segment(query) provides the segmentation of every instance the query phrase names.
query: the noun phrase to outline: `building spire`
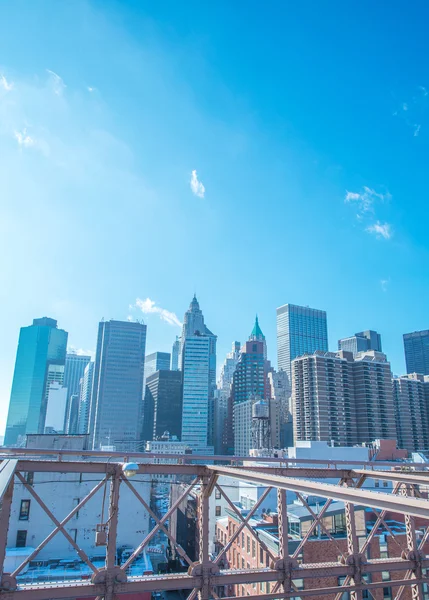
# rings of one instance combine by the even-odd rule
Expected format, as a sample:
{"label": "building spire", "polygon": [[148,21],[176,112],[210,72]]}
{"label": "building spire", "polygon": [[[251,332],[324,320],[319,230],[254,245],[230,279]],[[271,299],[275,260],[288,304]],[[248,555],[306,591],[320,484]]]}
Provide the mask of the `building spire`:
{"label": "building spire", "polygon": [[257,314],[256,314],[254,326],[250,336],[250,339],[262,340],[266,339],[259,325],[258,316]]}

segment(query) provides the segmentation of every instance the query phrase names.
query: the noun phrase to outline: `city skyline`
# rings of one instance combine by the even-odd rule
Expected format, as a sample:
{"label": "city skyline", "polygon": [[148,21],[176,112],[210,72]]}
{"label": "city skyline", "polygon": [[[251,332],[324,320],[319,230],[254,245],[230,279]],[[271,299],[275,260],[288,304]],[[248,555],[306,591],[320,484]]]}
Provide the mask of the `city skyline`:
{"label": "city skyline", "polygon": [[[160,350],[160,345],[158,341],[151,339],[150,330],[150,326],[147,325],[149,321],[153,323],[152,319],[146,315],[135,315],[135,319],[128,314],[126,319],[118,319],[119,321],[128,322],[141,322],[145,324],[147,328],[146,346],[145,359],[149,356],[156,354],[156,353],[167,354],[171,353],[171,343],[170,346],[167,340],[166,344],[166,350]],[[72,345],[67,347],[67,356],[71,356],[74,355],[83,359],[90,355],[92,363],[95,359],[95,350],[89,349],[88,348],[84,350]],[[275,338],[271,341],[274,346],[274,351],[268,352],[268,358],[272,364],[273,368],[277,370],[277,352],[276,348],[277,334],[276,326],[277,312],[274,318]],[[401,338],[402,361],[404,366],[402,371],[396,371],[387,351],[385,352],[389,361],[392,365],[392,372],[394,376],[401,376],[406,374],[405,361],[405,356],[403,344],[403,335],[402,333]],[[222,368],[224,357],[228,354],[227,350],[223,356],[220,354],[223,350],[219,350],[219,344],[216,355],[217,357],[217,364],[216,381],[218,378]],[[329,324],[328,329],[329,351],[334,352],[337,350],[338,339],[336,342],[331,338],[335,337],[330,333],[330,326]],[[2,418],[0,414],[0,432],[6,425],[6,418],[10,400],[10,392],[5,404],[6,412],[3,416],[4,426],[2,423]],[[69,337],[73,337],[73,332],[68,331]],[[260,320],[257,315],[256,319],[258,326]],[[180,324],[180,331],[182,331],[184,325]],[[266,311],[259,311],[258,315],[265,312]],[[269,341],[266,346],[272,346]],[[223,342],[220,346],[220,348],[223,348],[224,344]],[[264,331],[269,328],[264,326]],[[230,337],[234,340],[234,335]],[[276,311],[282,306],[277,307]],[[129,313],[131,308],[130,306],[128,311]],[[326,317],[329,317],[328,312]],[[171,330],[168,325],[168,330]],[[245,334],[243,337],[246,338]]]}
{"label": "city skyline", "polygon": [[194,290],[201,300],[210,327],[218,337],[218,356],[224,358],[234,339],[247,339],[249,323],[258,315],[275,366],[275,309],[285,303],[318,307],[328,313],[330,351],[342,337],[370,329],[379,332],[394,373],[405,374],[402,334],[428,328],[425,300],[429,295],[427,222],[428,218],[429,87],[428,40],[425,25],[429,7],[421,0],[405,8],[401,1],[392,6],[367,0],[351,5],[336,0],[326,3],[270,1],[269,28],[262,28],[259,3],[223,0],[202,4],[195,0],[155,2],[76,0],[71,2],[4,0],[0,5],[0,127],[2,232],[0,236],[2,329],[0,352],[0,414],[7,412],[19,328],[39,314],[53,316],[70,335],[69,346],[94,352],[99,320],[143,318],[148,326],[148,352],[170,352],[184,311]]}

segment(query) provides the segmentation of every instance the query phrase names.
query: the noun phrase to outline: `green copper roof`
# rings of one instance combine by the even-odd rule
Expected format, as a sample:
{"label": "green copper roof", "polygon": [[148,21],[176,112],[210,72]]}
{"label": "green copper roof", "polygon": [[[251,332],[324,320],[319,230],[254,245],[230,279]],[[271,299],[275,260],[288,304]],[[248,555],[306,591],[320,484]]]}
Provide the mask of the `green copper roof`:
{"label": "green copper roof", "polygon": [[265,337],[259,325],[258,318],[258,316],[256,315],[254,328],[253,329],[251,333],[251,337],[255,337],[256,338],[260,337],[264,338]]}

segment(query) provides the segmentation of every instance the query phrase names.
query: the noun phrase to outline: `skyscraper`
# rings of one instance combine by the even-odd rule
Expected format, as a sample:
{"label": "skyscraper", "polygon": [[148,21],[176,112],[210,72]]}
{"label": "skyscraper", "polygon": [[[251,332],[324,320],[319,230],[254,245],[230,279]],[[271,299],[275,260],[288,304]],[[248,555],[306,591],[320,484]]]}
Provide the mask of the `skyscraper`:
{"label": "skyscraper", "polygon": [[179,336],[176,336],[176,339],[174,343],[173,342],[171,357],[171,369],[172,371],[176,371],[180,369],[179,361],[180,349],[180,340]]}
{"label": "skyscraper", "polygon": [[[241,351],[239,359],[233,375],[231,390],[231,400],[233,415],[233,423],[227,423],[227,427],[233,427],[235,452],[246,456],[251,447],[251,423],[252,407],[255,402],[262,400],[268,401],[270,397],[270,385],[268,379],[268,374],[272,369],[270,363],[266,358],[266,342],[256,317],[255,325],[247,341]],[[239,406],[245,402],[247,406]]]}
{"label": "skyscraper", "polygon": [[328,351],[327,318],[325,311],[289,304],[277,308],[277,339],[278,369],[286,372],[291,382],[291,362],[298,356],[308,353],[312,353],[318,350],[323,351]]}
{"label": "skyscraper", "polygon": [[240,342],[235,341],[232,346],[232,350],[226,356],[217,385],[216,393],[214,403],[214,438],[215,454],[226,454],[228,450],[227,436],[225,434],[228,416],[228,403],[231,393],[231,387],[234,372],[240,357]]}
{"label": "skyscraper", "polygon": [[[183,396],[182,441],[186,441],[193,450],[207,448],[213,449],[214,411],[214,395],[216,384],[216,344],[217,336],[210,331],[205,324],[203,315],[195,294],[188,309],[185,314],[182,331],[180,360],[183,373]],[[206,431],[193,432],[195,415],[193,410],[196,410],[200,418],[198,427],[204,427]],[[207,369],[207,383],[205,379],[205,373]],[[205,438],[205,444],[199,445]],[[206,425],[202,424],[206,421]]]}
{"label": "skyscraper", "polygon": [[157,371],[162,370],[170,370],[170,363],[171,357],[170,353],[162,352],[155,352],[150,354],[145,357],[145,361],[144,374],[145,380]]}
{"label": "skyscraper", "polygon": [[342,350],[351,352],[355,355],[359,352],[370,350],[373,350],[378,352],[382,352],[381,336],[376,331],[368,330],[356,334],[353,336],[347,338],[343,338],[338,341],[338,350]]}
{"label": "skyscraper", "polygon": [[376,439],[396,439],[396,431],[392,387],[392,376],[390,365],[384,354],[372,350],[358,353],[354,358],[352,352],[340,351],[336,353],[319,351],[296,358],[292,364],[292,396],[294,431],[295,441],[333,441],[338,445],[350,445],[370,442]]}
{"label": "skyscraper", "polygon": [[90,361],[85,368],[83,377],[81,381],[79,400],[78,417],[78,429],[77,433],[82,434],[87,434],[89,426],[89,415],[90,411],[93,382],[94,368],[94,362]]}
{"label": "skyscraper", "polygon": [[113,445],[119,450],[136,450],[136,442],[140,441],[142,422],[144,364],[147,326],[138,322],[118,321],[112,320],[106,322],[102,321],[99,326],[90,414],[90,432],[92,448],[96,450],[105,445]]}
{"label": "skyscraper", "polygon": [[50,383],[56,382],[62,385],[64,378],[64,370],[68,333],[63,330],[57,328],[57,321],[50,318],[44,317],[39,319],[34,319],[31,326],[21,328],[18,346],[11,394],[4,442],[6,446],[19,444],[22,440],[22,436],[28,433],[43,433],[44,429]]}
{"label": "skyscraper", "polygon": [[180,440],[182,431],[182,375],[179,371],[159,370],[146,378],[143,424],[143,439],[146,441],[151,441],[162,436],[167,430],[171,436],[177,436]]}
{"label": "skyscraper", "polygon": [[206,335],[194,335],[186,338],[183,350],[183,394],[182,417],[182,441],[187,443],[194,453],[208,454],[212,452],[209,442],[209,410],[211,386],[210,381],[210,337]]}
{"label": "skyscraper", "polygon": [[410,333],[403,335],[405,355],[407,373],[417,373],[427,375],[429,375],[429,330],[423,330]]}
{"label": "skyscraper", "polygon": [[397,432],[398,447],[413,451],[426,450],[429,446],[429,377],[414,373],[408,375],[393,379],[393,390],[395,409],[395,417]]}
{"label": "skyscraper", "polygon": [[[84,374],[85,368],[92,358],[88,355],[79,355],[74,352],[69,352],[66,354],[64,376],[64,386],[67,390],[66,420],[69,418],[70,408],[70,400],[72,396],[77,396],[79,399],[80,389],[80,381]],[[68,431],[69,425],[66,424],[65,431]],[[72,410],[71,416],[75,414]]]}

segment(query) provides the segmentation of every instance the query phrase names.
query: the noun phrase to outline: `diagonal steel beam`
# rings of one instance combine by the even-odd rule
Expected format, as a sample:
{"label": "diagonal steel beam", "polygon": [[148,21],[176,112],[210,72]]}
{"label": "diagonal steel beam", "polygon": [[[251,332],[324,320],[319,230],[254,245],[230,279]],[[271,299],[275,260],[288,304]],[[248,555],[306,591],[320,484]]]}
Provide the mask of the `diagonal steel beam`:
{"label": "diagonal steel beam", "polygon": [[[25,561],[18,566],[12,574],[15,577],[24,569],[26,565],[30,563],[37,555],[60,530],[60,527],[56,527],[35,549],[25,560]],[[82,499],[76,507],[61,521],[60,525],[64,527],[67,523],[95,494],[102,486],[105,482],[107,478],[104,478],[88,493],[86,497]]]}
{"label": "diagonal steel beam", "polygon": [[[310,481],[304,481],[294,478],[284,477],[261,473],[253,473],[236,468],[207,465],[207,469],[232,478],[268,485],[293,491],[320,495],[326,498],[331,498],[351,503],[379,509],[384,509],[405,513],[403,499],[384,493],[378,493],[362,489],[340,487],[336,485]],[[406,512],[410,515],[429,519],[429,503],[425,500],[421,500],[414,498],[407,498]]]}
{"label": "diagonal steel beam", "polygon": [[16,459],[9,459],[2,462],[0,466],[0,498],[1,500],[8,489],[9,485],[13,479],[15,471],[17,466],[18,460]]}
{"label": "diagonal steel beam", "polygon": [[220,486],[216,485],[217,488],[227,502],[231,509],[242,522],[237,531],[216,559],[214,563],[218,563],[220,558],[231,545],[241,531],[246,527],[248,530],[260,545],[264,551],[268,553],[271,559],[274,561],[275,557],[271,551],[266,545],[258,536],[249,523],[251,517],[253,516],[257,509],[271,490],[272,488],[267,488],[261,497],[244,519],[237,507],[232,502]]}
{"label": "diagonal steel beam", "polygon": [[92,563],[87,555],[76,543],[54,515],[40,497],[35,491],[26,481],[20,472],[16,472],[16,475],[21,482],[36,501],[50,518],[76,551],[80,557],[94,573],[98,573],[98,569]]}
{"label": "diagonal steel beam", "polygon": [[[226,545],[219,554],[214,561],[217,565],[219,563],[221,558],[231,547],[233,543],[242,531],[248,524],[251,518],[262,503],[272,488],[268,487],[247,515],[244,520],[241,515],[235,506],[221,488],[216,483],[216,487],[232,509],[239,516],[242,521],[237,530],[231,537]],[[274,558],[270,550],[268,552],[272,559]]]}
{"label": "diagonal steel beam", "polygon": [[163,532],[177,549],[181,557],[185,559],[185,560],[190,566],[193,562],[189,557],[181,546],[177,542],[164,525],[160,523],[160,519],[156,515],[135,488],[125,476],[122,476],[123,481],[129,488],[136,497],[144,507],[150,516],[154,519],[155,523],[160,525],[160,528]]}
{"label": "diagonal steel beam", "polygon": [[313,511],[308,503],[303,496],[299,493],[297,493],[297,496],[310,513],[314,520],[318,521],[318,523],[327,536],[334,545],[342,557],[344,557],[344,554],[340,547],[329,531],[326,527],[321,519],[318,519],[317,514]]}
{"label": "diagonal steel beam", "polygon": [[183,500],[183,499],[187,497],[190,492],[195,486],[200,478],[196,477],[193,481],[180,496],[166,514],[162,518],[159,522],[157,526],[152,530],[135,550],[126,562],[121,566],[121,570],[125,571],[136,559],[138,555],[141,551],[149,542],[159,529],[161,524],[163,525],[174,512]]}

